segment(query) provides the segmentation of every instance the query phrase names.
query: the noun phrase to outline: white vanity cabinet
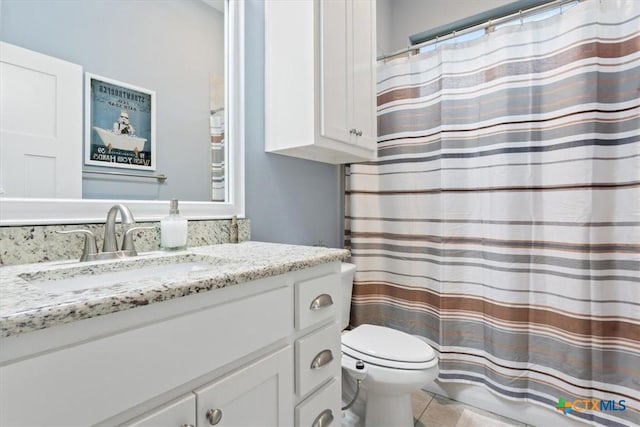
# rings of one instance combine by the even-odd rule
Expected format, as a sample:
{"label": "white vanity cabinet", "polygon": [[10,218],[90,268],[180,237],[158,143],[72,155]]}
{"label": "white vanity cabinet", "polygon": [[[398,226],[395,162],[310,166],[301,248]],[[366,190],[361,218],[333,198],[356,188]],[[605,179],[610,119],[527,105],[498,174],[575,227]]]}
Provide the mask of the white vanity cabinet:
{"label": "white vanity cabinet", "polygon": [[196,427],[196,399],[195,394],[191,393],[183,397],[169,403],[160,408],[133,421],[125,424],[126,427],[153,427],[164,426],[187,427]]}
{"label": "white vanity cabinet", "polygon": [[[65,425],[186,427],[191,426],[228,425],[276,426],[308,425],[329,409],[337,427],[339,419],[340,334],[336,321],[339,314],[340,263],[335,261],[309,268],[184,297],[4,338],[0,342],[0,426]],[[325,349],[331,351],[331,358],[323,357],[312,367],[314,358]],[[311,313],[307,323],[297,321],[306,310]],[[307,417],[302,425],[295,421],[301,414]]]}
{"label": "white vanity cabinet", "polygon": [[376,157],[377,124],[376,117],[375,0],[270,0],[265,3],[265,150],[270,152],[335,164],[372,160]]}

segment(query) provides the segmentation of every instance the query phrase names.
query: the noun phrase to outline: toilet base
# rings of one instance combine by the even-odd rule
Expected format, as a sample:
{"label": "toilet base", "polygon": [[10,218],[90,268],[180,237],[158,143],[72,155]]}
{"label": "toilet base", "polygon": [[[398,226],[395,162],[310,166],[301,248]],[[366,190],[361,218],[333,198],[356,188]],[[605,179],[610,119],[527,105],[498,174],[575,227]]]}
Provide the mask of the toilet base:
{"label": "toilet base", "polygon": [[368,390],[365,414],[365,427],[387,427],[391,426],[398,427],[412,427],[414,423],[411,404],[411,398],[410,394],[391,395],[381,395],[374,393]]}
{"label": "toilet base", "polygon": [[362,416],[352,409],[348,409],[342,412],[341,427],[413,427],[414,423],[412,412],[410,395],[398,395],[394,396],[384,395],[372,395],[370,392],[367,397],[366,408]]}
{"label": "toilet base", "polygon": [[364,420],[359,416],[352,409],[342,410],[342,417],[340,427],[364,427]]}

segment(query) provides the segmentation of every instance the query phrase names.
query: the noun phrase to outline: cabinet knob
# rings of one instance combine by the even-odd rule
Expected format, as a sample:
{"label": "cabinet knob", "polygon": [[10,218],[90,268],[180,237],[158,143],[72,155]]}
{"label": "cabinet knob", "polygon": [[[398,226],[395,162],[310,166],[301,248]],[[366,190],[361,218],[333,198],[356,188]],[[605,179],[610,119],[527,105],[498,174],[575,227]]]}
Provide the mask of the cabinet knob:
{"label": "cabinet knob", "polygon": [[353,128],[349,130],[349,133],[352,134],[356,134],[357,130],[354,128]]}
{"label": "cabinet knob", "polygon": [[334,417],[331,410],[330,409],[326,409],[318,415],[312,424],[312,427],[327,427],[333,422],[334,418]]}
{"label": "cabinet knob", "polygon": [[206,417],[210,424],[210,425],[214,425],[218,424],[221,421],[222,417],[222,411],[219,409],[209,409],[206,414]]}
{"label": "cabinet knob", "polygon": [[330,363],[334,359],[331,350],[325,349],[317,354],[310,365],[311,369],[318,369]]}
{"label": "cabinet knob", "polygon": [[329,306],[333,305],[333,301],[331,296],[327,293],[319,295],[311,302],[310,306],[310,310],[316,310]]}
{"label": "cabinet knob", "polygon": [[356,136],[361,136],[363,135],[363,131],[359,130],[358,129],[355,133]]}

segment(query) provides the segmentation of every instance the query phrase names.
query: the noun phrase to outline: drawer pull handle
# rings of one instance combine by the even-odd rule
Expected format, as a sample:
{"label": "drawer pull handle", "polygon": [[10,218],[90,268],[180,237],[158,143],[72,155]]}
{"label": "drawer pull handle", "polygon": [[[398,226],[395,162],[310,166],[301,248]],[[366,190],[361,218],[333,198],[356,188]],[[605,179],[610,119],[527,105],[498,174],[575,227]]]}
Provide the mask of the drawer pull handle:
{"label": "drawer pull handle", "polygon": [[311,302],[310,309],[312,310],[316,310],[329,306],[333,305],[333,301],[331,296],[328,294],[322,294],[318,296]]}
{"label": "drawer pull handle", "polygon": [[210,424],[211,425],[215,425],[217,424],[221,421],[222,417],[222,411],[219,409],[209,409],[206,413],[206,417]]}
{"label": "drawer pull handle", "polygon": [[334,418],[334,417],[331,410],[330,409],[326,409],[317,416],[314,421],[312,425],[312,427],[327,427],[333,422]]}
{"label": "drawer pull handle", "polygon": [[312,370],[318,369],[330,363],[334,359],[331,350],[325,349],[317,354],[313,360],[310,366]]}

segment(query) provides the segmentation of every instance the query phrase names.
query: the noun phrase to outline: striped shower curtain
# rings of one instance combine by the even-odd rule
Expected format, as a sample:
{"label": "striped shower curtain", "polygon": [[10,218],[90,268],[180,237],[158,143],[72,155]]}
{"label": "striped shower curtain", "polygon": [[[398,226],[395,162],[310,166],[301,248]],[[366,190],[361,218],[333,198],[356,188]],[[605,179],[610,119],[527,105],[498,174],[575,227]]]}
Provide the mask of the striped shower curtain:
{"label": "striped shower curtain", "polygon": [[586,0],[560,15],[538,22],[503,28],[472,42],[443,46],[434,51],[378,66],[378,161],[350,166],[346,172],[346,244],[357,267],[351,324],[381,324],[424,336],[440,354],[440,380],[477,384],[504,397],[545,406],[552,411],[600,425],[640,425],[640,0]]}

